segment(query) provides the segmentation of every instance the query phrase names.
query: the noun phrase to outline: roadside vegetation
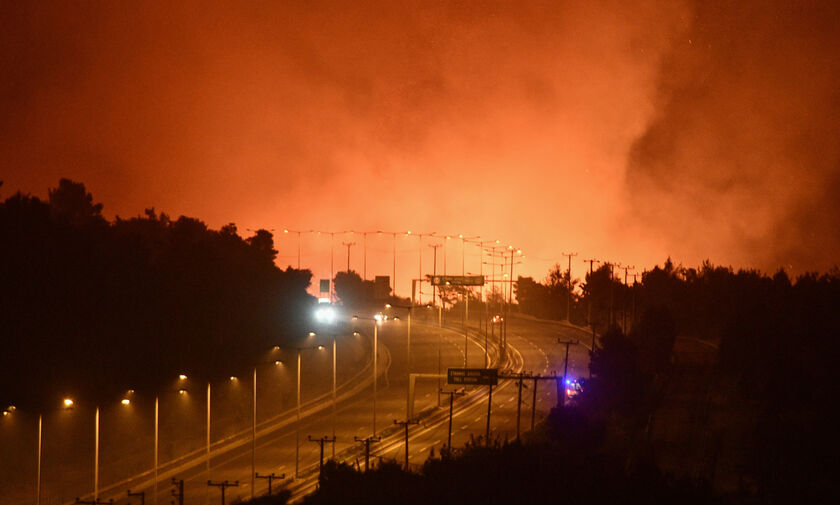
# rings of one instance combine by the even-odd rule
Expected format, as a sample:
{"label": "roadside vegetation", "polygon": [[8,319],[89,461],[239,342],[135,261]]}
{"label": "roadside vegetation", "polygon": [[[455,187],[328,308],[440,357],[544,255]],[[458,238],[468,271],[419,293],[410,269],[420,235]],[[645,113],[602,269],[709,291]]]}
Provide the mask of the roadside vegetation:
{"label": "roadside vegetation", "polygon": [[[838,420],[833,407],[837,383],[830,372],[840,356],[840,280],[837,270],[824,274],[805,274],[794,280],[781,271],[772,276],[703,264],[699,269],[675,267],[670,261],[642,275],[639,284],[627,286],[613,279],[607,266],[594,271],[581,285],[583,294],[573,296],[571,320],[584,324],[591,300],[593,325],[599,330],[598,346],[591,359],[592,376],[572,405],[554,409],[544,423],[520,442],[477,440],[463,448],[431,456],[419,471],[405,472],[396,462],[385,462],[367,474],[337,463],[326,464],[318,491],[304,500],[308,504],[547,503],[739,503],[749,504],[828,503],[838,494],[832,476],[835,456],[831,443]],[[562,319],[569,296],[557,287],[568,284],[556,268],[544,284],[520,278],[516,288],[521,313]],[[286,503],[282,495],[258,503]],[[344,290],[349,300],[358,289]]]}
{"label": "roadside vegetation", "polygon": [[182,371],[207,380],[220,379],[253,365],[259,353],[274,345],[292,343],[304,330],[300,316],[314,300],[305,292],[311,280],[311,272],[276,268],[272,234],[264,229],[255,232],[243,239],[233,223],[214,231],[198,219],[182,216],[175,219],[149,208],[140,217],[107,219],[84,185],[63,178],[45,201],[19,192],[0,202],[0,323],[3,347],[0,357],[0,404],[24,406],[33,410],[56,408],[62,395],[83,396],[92,402],[113,400],[130,388],[158,391]]}

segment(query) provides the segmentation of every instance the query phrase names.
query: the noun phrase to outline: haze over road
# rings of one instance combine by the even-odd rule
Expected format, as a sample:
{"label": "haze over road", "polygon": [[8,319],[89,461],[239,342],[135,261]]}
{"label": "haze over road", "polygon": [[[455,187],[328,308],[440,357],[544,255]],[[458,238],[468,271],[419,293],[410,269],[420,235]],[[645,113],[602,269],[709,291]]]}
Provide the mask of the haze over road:
{"label": "haze over road", "polygon": [[[226,500],[251,497],[251,463],[252,381],[244,376],[238,385],[214,385],[211,431],[212,447],[209,475],[204,456],[206,402],[202,386],[189,392],[193,405],[178,422],[172,412],[179,397],[160,404],[171,412],[161,416],[161,451],[158,481],[159,503],[169,503],[172,477],[184,480],[185,504],[217,503],[220,490],[207,487],[207,480],[240,482],[226,491]],[[290,486],[301,493],[312,490],[317,474],[320,447],[306,438],[332,437],[335,426],[336,445],[324,444],[325,460],[335,454],[341,460],[364,468],[363,445],[353,439],[370,437],[373,429],[372,384],[372,322],[358,321],[337,332],[337,406],[333,419],[331,388],[331,337],[320,335],[311,339],[326,348],[305,350],[301,354],[302,419],[300,425],[300,478]],[[259,474],[294,475],[297,430],[295,420],[295,359],[283,359],[282,371],[269,367],[258,367],[258,422],[254,468]],[[406,320],[390,320],[380,326],[376,430],[383,440],[370,446],[373,460],[392,459],[404,463],[404,430],[393,422],[405,420],[408,371],[406,360]],[[145,437],[152,429],[153,418],[138,405],[137,415],[146,417],[133,420],[134,436],[108,437],[107,431],[122,431],[117,416],[103,417],[102,437],[111,441],[101,449],[100,498],[114,499],[117,504],[129,503],[125,489],[147,490],[147,503],[152,503],[153,438]],[[562,374],[564,347],[556,343],[558,338],[590,340],[586,332],[559,324],[513,317],[508,327],[509,373],[523,372],[543,375]],[[422,309],[417,309],[411,331],[411,372],[437,375],[440,349],[440,371],[464,366],[464,339],[459,314],[451,314],[451,327],[439,329],[434,321],[422,321]],[[67,503],[91,493],[93,481],[93,446],[88,449],[62,455],[54,451],[45,455],[41,503]],[[418,425],[409,426],[411,466],[421,465],[433,450],[437,454],[447,441],[448,397],[443,395],[438,409],[438,380],[417,379],[414,413],[422,416]],[[452,442],[456,448],[486,431],[487,387],[476,387],[455,401]],[[512,439],[516,437],[516,380],[501,380],[492,395],[491,438]],[[535,418],[539,422],[556,403],[555,381],[539,381]],[[575,377],[587,374],[588,350],[582,346],[570,347],[569,375]],[[484,366],[484,338],[472,330],[468,348],[468,366]],[[521,431],[529,430],[534,382],[526,380],[522,395]],[[16,496],[15,502],[31,501],[33,484],[18,481],[4,496]],[[256,495],[267,492],[267,480],[256,480]],[[491,360],[497,360],[498,345],[488,345]],[[224,386],[240,388],[224,397]],[[442,379],[441,386],[446,390],[455,390]],[[173,433],[183,436],[184,440],[172,440]],[[55,467],[56,459],[62,462],[63,470]],[[282,482],[274,481],[272,488],[277,490]],[[17,456],[26,461],[26,453]]]}

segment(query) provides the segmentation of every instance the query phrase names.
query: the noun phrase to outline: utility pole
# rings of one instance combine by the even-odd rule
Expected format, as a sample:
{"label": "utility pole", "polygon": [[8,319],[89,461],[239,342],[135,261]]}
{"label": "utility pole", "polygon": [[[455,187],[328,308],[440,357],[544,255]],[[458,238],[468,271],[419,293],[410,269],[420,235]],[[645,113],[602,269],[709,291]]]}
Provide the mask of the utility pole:
{"label": "utility pole", "polygon": [[[560,393],[558,378],[554,373],[550,376],[542,376],[538,374],[524,373],[516,373],[518,374],[504,375],[500,375],[499,378],[514,379],[517,381],[519,388],[519,403],[521,406],[521,389],[529,387],[527,385],[523,384],[525,380],[533,380],[533,384],[531,414],[531,430],[533,431],[535,427],[535,414],[536,410],[538,385],[539,381],[546,380],[555,381],[558,385],[558,396]],[[517,412],[517,417],[520,417],[521,410],[518,407]],[[519,434],[519,424],[517,424],[517,434]]]}
{"label": "utility pole", "polygon": [[504,339],[503,348],[501,353],[501,357],[506,357],[507,327],[508,321],[510,314],[510,310],[512,303],[513,274],[513,270],[514,262],[513,263],[514,250],[512,246],[509,246],[510,252],[510,270],[508,298],[508,303],[506,309],[506,314],[505,318],[503,322],[504,332]]}
{"label": "utility pole", "polygon": [[363,442],[365,446],[365,472],[369,471],[370,449],[371,443],[380,441],[382,437],[376,436],[370,436],[362,439],[356,436],[354,439],[357,442]]}
{"label": "utility pole", "polygon": [[491,416],[492,396],[493,386],[489,384],[488,403],[487,416],[486,421],[485,444],[487,446],[489,446],[490,422]]}
{"label": "utility pole", "polygon": [[[505,260],[505,252],[500,250],[497,254],[497,249],[503,249],[503,246],[497,245],[487,247],[487,252],[491,260],[488,264],[491,268],[491,284],[493,287],[491,293],[497,293],[498,307],[499,323],[499,359],[500,363],[503,361],[505,354],[504,338],[503,333],[505,328],[505,322],[502,313],[504,308],[505,288],[504,280]],[[500,277],[498,282],[496,268],[498,264]],[[495,263],[497,258],[503,261],[499,264]],[[500,243],[496,239],[495,244]],[[496,290],[498,283],[498,292]],[[491,328],[495,329],[492,325]]]}
{"label": "utility pole", "polygon": [[333,292],[334,278],[334,232],[329,232],[331,240],[330,263],[331,263],[330,268],[330,291],[329,293],[330,303],[334,302]]}
{"label": "utility pole", "polygon": [[609,270],[609,285],[610,301],[609,322],[609,326],[613,325],[615,320],[614,317],[614,267],[617,266],[620,268],[620,264],[615,264],[608,262],[606,264]]}
{"label": "utility pole", "polygon": [[452,424],[453,420],[453,412],[454,396],[462,396],[466,393],[463,389],[459,390],[449,391],[445,391],[441,389],[440,392],[442,394],[448,394],[450,398],[449,407],[449,418],[448,431],[447,448],[451,451]]}
{"label": "utility pole", "polygon": [[[627,315],[626,298],[624,298],[623,309],[623,319],[622,330],[626,335],[627,331]],[[628,278],[628,271],[634,269],[634,266],[625,266],[621,267],[624,271],[624,284],[626,289]]]}
{"label": "utility pole", "polygon": [[539,374],[533,377],[532,405],[531,426],[531,430],[533,433],[535,426],[535,416],[537,397],[537,387],[539,378]]}
{"label": "utility pole", "polygon": [[368,232],[363,232],[363,280],[367,280],[366,275],[367,253],[367,238]]}
{"label": "utility pole", "polygon": [[[592,320],[592,302],[593,294],[591,290],[588,285],[587,289],[588,291],[588,313],[587,317],[592,333],[592,341],[591,352],[594,353],[596,344],[596,336],[594,324]],[[589,280],[587,284],[591,284],[593,277],[593,263],[599,263],[599,260],[595,259],[589,259],[587,260],[583,260],[585,263],[588,262],[590,267],[589,270]],[[591,376],[591,370],[590,372],[590,378]]]}
{"label": "utility pole", "polygon": [[256,479],[266,479],[268,482],[268,496],[272,496],[272,486],[273,480],[281,480],[285,478],[285,473],[276,476],[273,472],[268,475],[261,475],[260,476],[258,472],[254,474]]}
{"label": "utility pole", "polygon": [[357,243],[353,242],[342,242],[343,246],[347,247],[347,268],[346,270],[349,274],[350,270],[350,248]]}
{"label": "utility pole", "polygon": [[570,314],[570,308],[572,289],[571,266],[571,258],[576,256],[579,254],[577,252],[573,253],[560,253],[568,258],[568,268],[567,273],[568,277],[567,279],[568,283],[567,310],[567,321],[571,321]]}
{"label": "utility pole", "polygon": [[637,275],[639,274],[634,273],[633,278],[634,282],[632,288],[632,326],[635,326],[636,320],[636,297]]}
{"label": "utility pole", "polygon": [[[436,276],[437,254],[437,249],[443,245],[441,244],[429,244],[428,247],[432,248],[434,252],[433,253],[433,276]],[[433,306],[436,302],[437,288],[433,283],[432,287],[433,291],[433,296],[432,300]]]}
{"label": "utility pole", "polygon": [[[483,294],[484,284],[483,282],[479,288],[479,299],[481,303],[481,315],[479,325],[479,331],[481,331],[483,324],[485,335],[485,347],[484,351],[485,357],[485,368],[489,367],[487,356],[487,306]],[[478,241],[479,249],[479,275],[483,278],[483,263],[484,265],[483,256],[483,249],[484,241]]]}
{"label": "utility pole", "polygon": [[145,491],[135,492],[133,494],[129,488],[127,491],[127,496],[128,498],[135,497],[139,497],[140,499],[140,505],[145,505]]}
{"label": "utility pole", "polygon": [[521,408],[522,396],[523,382],[523,378],[524,374],[520,372],[517,382],[518,389],[517,404],[516,434],[516,440],[518,441],[520,438],[520,430]]}
{"label": "utility pole", "polygon": [[217,482],[215,483],[208,479],[207,484],[208,488],[211,487],[219,487],[221,492],[221,505],[225,505],[226,488],[230,487],[239,487],[239,481],[230,482],[226,480],[221,482]]}
{"label": "utility pole", "polygon": [[[558,402],[558,406],[563,407],[565,403],[565,389],[568,366],[569,345],[578,344],[578,341],[564,341],[558,338],[556,343],[562,344],[566,346],[565,352],[564,365],[564,369],[562,379],[562,388],[558,388],[558,396],[559,394]],[[563,393],[561,396],[561,390]]]}
{"label": "utility pole", "polygon": [[[422,233],[418,235],[418,254],[419,262],[418,279],[422,279],[422,241],[423,235]],[[422,306],[422,284],[421,288],[418,293],[418,301]]]}
{"label": "utility pole", "polygon": [[172,478],[172,484],[174,488],[171,492],[172,496],[177,499],[177,505],[184,505],[184,480]]}
{"label": "utility pole", "polygon": [[257,428],[257,370],[255,365],[253,370],[252,393],[253,393],[252,400],[252,429],[251,452],[251,499],[253,500],[255,496],[255,478],[256,474],[255,467],[256,440]]}
{"label": "utility pole", "polygon": [[468,368],[468,328],[469,306],[469,289],[463,286],[464,308],[464,318],[463,322],[464,338],[464,368]]}
{"label": "utility pole", "polygon": [[405,432],[405,470],[409,472],[409,425],[419,424],[419,421],[415,420],[410,420],[400,421],[394,420],[394,425],[403,425]]}
{"label": "utility pole", "polygon": [[392,232],[392,245],[393,259],[392,270],[393,294],[396,298],[396,238],[397,234]]}
{"label": "utility pole", "polygon": [[462,271],[461,275],[464,276],[465,274],[465,239],[463,235],[464,234],[459,234],[459,238],[461,239],[462,265]]}
{"label": "utility pole", "polygon": [[319,444],[320,448],[319,471],[319,476],[323,470],[324,448],[324,443],[330,443],[334,444],[336,440],[335,436],[331,437],[324,436],[318,439],[312,438],[312,435],[308,436],[308,440]]}

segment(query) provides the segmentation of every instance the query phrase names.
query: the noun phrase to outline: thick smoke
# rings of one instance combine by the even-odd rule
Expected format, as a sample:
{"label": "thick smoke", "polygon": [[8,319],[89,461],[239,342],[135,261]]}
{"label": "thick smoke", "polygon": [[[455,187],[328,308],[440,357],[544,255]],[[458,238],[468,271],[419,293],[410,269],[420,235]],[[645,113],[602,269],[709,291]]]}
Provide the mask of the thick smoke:
{"label": "thick smoke", "polygon": [[[542,277],[563,251],[645,267],[670,255],[686,264],[701,260],[764,267],[827,268],[839,246],[832,188],[837,189],[837,63],[833,25],[836,7],[699,4],[693,9],[672,0],[592,2],[520,2],[203,2],[199,4],[17,2],[0,15],[0,175],[4,197],[17,190],[43,195],[63,176],[86,183],[109,217],[137,215],[151,205],[172,215],[197,215],[216,228],[233,220],[243,229],[410,230],[498,239],[527,251],[522,274]],[[306,237],[301,260],[323,278],[330,274],[330,245],[326,238]],[[417,239],[397,241],[401,280],[417,273]],[[391,242],[369,244],[382,253],[367,270],[379,274],[391,272]],[[289,235],[277,240],[282,261],[296,263],[297,244]],[[479,271],[479,256],[471,247],[465,271]],[[350,261],[361,271],[359,245]]]}
{"label": "thick smoke", "polygon": [[782,267],[798,272],[836,266],[840,249],[840,85],[840,32],[836,21],[840,18],[840,2],[749,2],[698,1],[688,20],[689,28],[663,61],[659,78],[658,109],[652,122],[632,148],[627,175],[627,193],[636,225],[659,237],[662,248],[689,264],[709,257],[713,262],[771,270]]}

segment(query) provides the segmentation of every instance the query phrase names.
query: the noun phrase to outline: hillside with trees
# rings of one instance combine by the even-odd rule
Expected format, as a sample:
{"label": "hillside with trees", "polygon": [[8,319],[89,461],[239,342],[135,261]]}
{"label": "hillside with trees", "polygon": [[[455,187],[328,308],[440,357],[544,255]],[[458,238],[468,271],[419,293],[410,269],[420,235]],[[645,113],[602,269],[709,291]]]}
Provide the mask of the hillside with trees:
{"label": "hillside with trees", "polygon": [[0,203],[0,324],[3,336],[3,351],[0,355],[0,404],[56,403],[60,395],[82,393],[91,398],[108,398],[128,388],[157,388],[183,370],[208,379],[223,377],[253,363],[256,355],[270,346],[293,342],[304,330],[300,315],[314,300],[305,292],[311,281],[311,272],[276,268],[272,234],[263,229],[244,239],[232,223],[214,231],[198,219],[183,216],[174,219],[151,208],[139,217],[109,221],[84,185],[63,178],[45,201],[19,192]]}
{"label": "hillside with trees", "polygon": [[[704,264],[698,269],[676,267],[669,262],[642,275],[642,282],[630,287],[614,281],[606,267],[594,271],[573,306],[580,313],[592,301],[593,322],[600,331],[584,390],[573,403],[553,410],[544,424],[518,442],[476,440],[465,447],[432,456],[421,469],[409,473],[393,462],[385,462],[366,474],[344,464],[327,464],[318,490],[304,501],[309,504],[447,503],[718,503],[751,504],[829,503],[837,495],[833,472],[836,455],[832,444],[838,420],[833,404],[837,385],[830,372],[840,356],[840,277],[836,270],[824,275],[806,274],[793,281],[782,271],[770,277],[754,271],[738,271]],[[554,311],[562,315],[567,301],[562,295],[553,299],[551,290],[520,280],[517,290],[534,298],[521,298],[519,309],[562,305]],[[285,503],[287,494],[254,502],[262,504]]]}

